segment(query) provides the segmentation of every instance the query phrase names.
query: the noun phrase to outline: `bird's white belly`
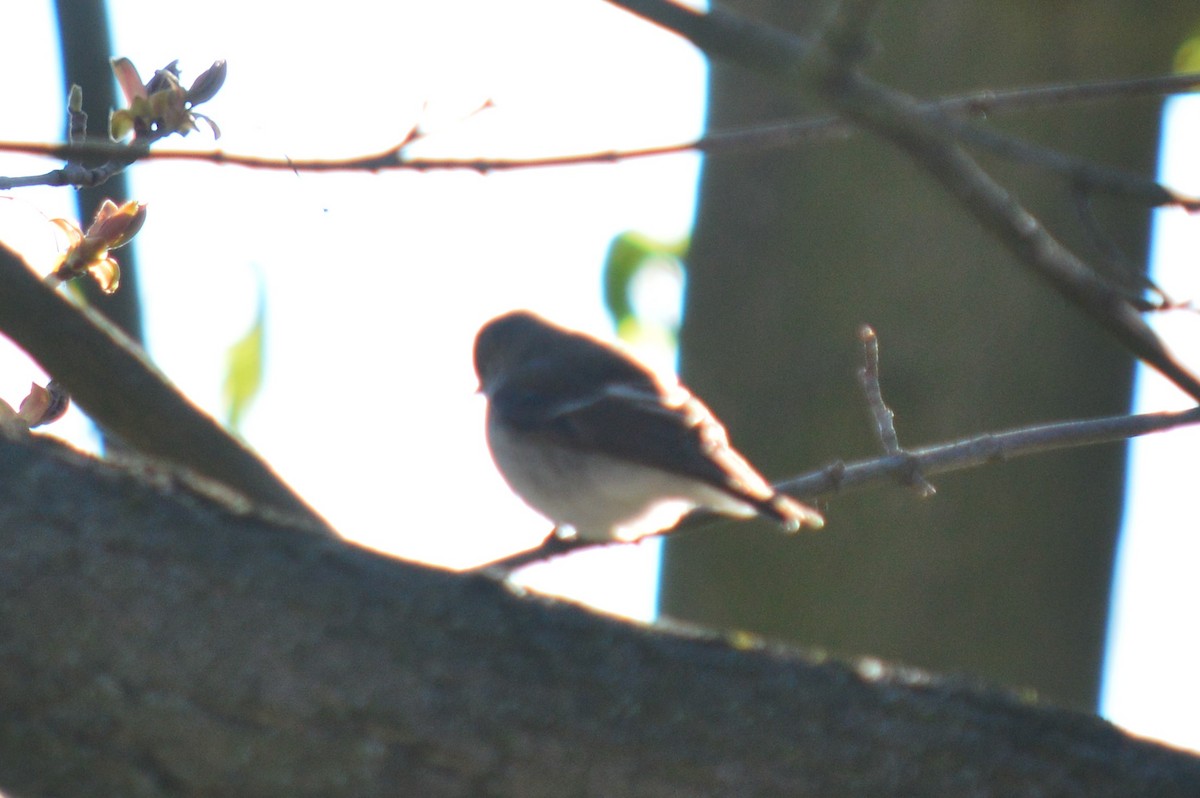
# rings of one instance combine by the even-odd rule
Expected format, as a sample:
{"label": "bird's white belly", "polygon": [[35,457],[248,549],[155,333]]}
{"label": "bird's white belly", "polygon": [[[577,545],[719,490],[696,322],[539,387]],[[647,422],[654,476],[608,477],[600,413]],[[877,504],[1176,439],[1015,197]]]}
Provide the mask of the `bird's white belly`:
{"label": "bird's white belly", "polygon": [[672,525],[684,514],[696,506],[708,506],[723,512],[744,515],[754,513],[751,508],[702,483],[599,453],[589,453],[511,434],[489,414],[487,428],[488,444],[500,471],[510,486],[526,503],[558,525],[572,527],[580,538],[591,540],[632,540]]}

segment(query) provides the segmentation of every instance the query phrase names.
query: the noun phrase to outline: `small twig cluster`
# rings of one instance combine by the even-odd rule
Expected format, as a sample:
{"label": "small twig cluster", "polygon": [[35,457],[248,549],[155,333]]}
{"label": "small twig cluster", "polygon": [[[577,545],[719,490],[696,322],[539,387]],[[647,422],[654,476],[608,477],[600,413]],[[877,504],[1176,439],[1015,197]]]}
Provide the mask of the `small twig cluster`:
{"label": "small twig cluster", "polygon": [[[188,89],[181,86],[177,60],[156,71],[149,81],[143,82],[132,62],[125,57],[112,61],[113,70],[128,107],[111,111],[104,139],[88,137],[88,115],[82,109],[82,90],[78,85],[72,86],[68,99],[68,135],[66,145],[55,145],[57,152],[49,153],[66,161],[63,167],[40,175],[0,177],[0,190],[41,185],[56,187],[69,186],[80,188],[98,186],[137,161],[148,157],[152,143],[172,134],[184,136],[198,128],[197,121],[203,121],[217,139],[221,135],[218,126],[208,117],[195,111],[195,107],[212,99],[223,85],[227,71],[226,62],[219,60],[199,75]],[[30,151],[11,147],[8,151]],[[104,159],[100,164],[92,163],[96,158]],[[129,143],[120,143],[129,136]]]}
{"label": "small twig cluster", "polygon": [[[112,69],[123,92],[128,107],[110,112],[105,145],[111,149],[103,163],[90,165],[87,154],[67,152],[64,166],[45,174],[19,177],[0,177],[0,190],[39,185],[83,187],[99,186],[148,153],[151,143],[171,134],[187,135],[203,120],[217,139],[220,134],[216,123],[193,109],[215,96],[225,81],[226,63],[219,60],[201,74],[188,89],[183,89],[176,61],[156,71],[151,79],[144,83],[130,59],[122,58],[112,61]],[[132,200],[119,205],[105,198],[85,232],[83,225],[61,218],[51,220],[67,238],[67,247],[43,282],[51,288],[90,274],[106,295],[117,291],[120,284],[120,266],[109,252],[128,244],[146,220],[146,205]],[[0,423],[11,424],[20,422],[31,428],[45,424],[63,416],[71,400],[63,384],[53,381],[46,390],[36,385],[16,412],[0,400]],[[82,89],[73,84],[67,100],[67,149],[90,146],[87,114],[83,109]],[[118,143],[124,138],[132,138],[129,144]]]}

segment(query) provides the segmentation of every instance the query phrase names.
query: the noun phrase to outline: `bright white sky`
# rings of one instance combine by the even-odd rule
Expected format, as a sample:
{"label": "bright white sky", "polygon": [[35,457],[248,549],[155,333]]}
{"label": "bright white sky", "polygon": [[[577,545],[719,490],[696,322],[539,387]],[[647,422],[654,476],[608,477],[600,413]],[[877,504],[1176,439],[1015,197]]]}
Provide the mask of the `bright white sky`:
{"label": "bright white sky", "polygon": [[[1195,427],[1136,440],[1132,445],[1130,463],[1130,491],[1126,509],[1126,525],[1119,554],[1102,711],[1132,729],[1200,750],[1200,687],[1194,673],[1200,654],[1197,614],[1200,609],[1200,500],[1197,496],[1198,454],[1200,450],[1200,428]],[[1200,303],[1200,217],[1175,208],[1156,212],[1151,267],[1156,282],[1178,301],[1190,299]],[[1200,96],[1191,96],[1168,101],[1159,177],[1167,186],[1192,195],[1200,195],[1200,156],[1194,144],[1200,139]],[[1179,312],[1160,315],[1150,320],[1183,361],[1200,371],[1200,313]],[[1155,372],[1140,367],[1135,407],[1139,412],[1185,409],[1195,404]]]}
{"label": "bright white sky", "polygon": [[[460,568],[536,544],[549,527],[508,492],[487,457],[469,353],[474,332],[490,316],[521,305],[603,335],[611,330],[599,298],[599,269],[611,236],[630,228],[669,240],[686,234],[692,219],[699,158],[682,156],[611,165],[478,176],[472,173],[302,176],[190,165],[143,164],[131,173],[136,197],[151,206],[137,244],[152,355],[190,397],[220,418],[225,349],[249,327],[260,278],[268,301],[267,385],[243,427],[251,444],[345,535],[403,556]],[[343,156],[384,150],[420,121],[430,135],[412,151],[413,156],[529,156],[641,146],[692,139],[703,123],[704,66],[689,45],[598,0],[341,1],[335,13],[302,11],[293,3],[210,0],[182,26],[154,0],[111,0],[117,52],[133,60],[144,75],[178,57],[186,84],[217,57],[229,60],[229,80],[217,99],[202,108],[222,126],[225,151],[281,157]],[[1141,513],[1166,508],[1166,496],[1131,506],[1130,516],[1169,540],[1128,543],[1106,702],[1108,714],[1134,730],[1200,749],[1200,693],[1189,671],[1200,653],[1190,629],[1200,600],[1191,575],[1199,558],[1195,505],[1172,511],[1175,527]],[[0,107],[20,110],[7,116],[4,138],[55,141],[62,128],[61,90],[50,4],[18,3],[5,10],[9,38],[26,46],[21,74],[0,84]],[[578,555],[528,575],[530,584],[635,617],[653,616],[657,548],[647,545]],[[0,234],[53,256],[52,237],[34,233],[39,215],[72,217],[65,191],[34,190],[0,203]],[[18,401],[37,371],[0,350],[0,397]],[[45,171],[45,162],[0,156],[0,174]],[[1157,442],[1191,447],[1191,454],[1162,453],[1168,463],[1186,462],[1194,476],[1196,443],[1171,435]],[[1198,220],[1172,217],[1171,226],[1190,236],[1192,281]],[[53,432],[86,440],[86,422],[75,413]],[[1178,296],[1200,297],[1200,285],[1162,278]],[[163,144],[210,149],[212,141],[195,134]],[[1173,185],[1200,194],[1196,164]],[[1146,408],[1165,407],[1169,399],[1146,395]],[[497,107],[470,115],[487,98]]]}
{"label": "bright white sky", "polygon": [[[249,441],[346,536],[409,557],[461,568],[535,544],[549,525],[514,498],[497,475],[482,441],[482,410],[469,355],[475,330],[491,316],[522,305],[605,335],[611,330],[598,291],[601,264],[612,236],[631,227],[665,238],[681,238],[690,227],[699,158],[683,157],[610,166],[484,175],[469,173],[303,176],[181,166],[147,168],[132,177],[139,198],[150,203],[153,233],[139,239],[151,352],[189,394],[207,408],[218,409],[225,348],[249,324],[257,273],[263,275],[269,305],[268,386],[244,427]],[[229,4],[229,16],[211,4],[182,42],[174,24],[157,13],[156,2],[114,2],[117,46],[145,70],[178,57],[190,75],[218,56],[230,63],[230,77],[218,100],[205,107],[222,126],[225,150],[297,157],[371,153],[394,145],[419,121],[430,135],[410,150],[414,156],[534,156],[689,140],[700,133],[703,113],[704,62],[676,38],[596,1],[342,2],[336,14],[298,15],[293,4]],[[657,545],[591,554],[527,572],[526,579],[543,590],[562,590],[615,611],[646,618],[653,615]],[[287,36],[277,35],[279,13],[288,13]],[[496,108],[471,115],[488,98]]]}

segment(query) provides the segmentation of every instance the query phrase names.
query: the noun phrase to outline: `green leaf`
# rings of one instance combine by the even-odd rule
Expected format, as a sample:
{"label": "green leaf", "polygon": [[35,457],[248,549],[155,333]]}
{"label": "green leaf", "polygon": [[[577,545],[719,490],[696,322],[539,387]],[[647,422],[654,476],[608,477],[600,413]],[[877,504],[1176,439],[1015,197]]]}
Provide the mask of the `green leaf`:
{"label": "green leaf", "polygon": [[244,336],[233,344],[227,352],[227,369],[224,384],[224,395],[226,403],[227,426],[236,433],[239,429],[242,419],[261,389],[264,370],[265,308],[265,294],[260,281],[255,316],[251,326]]}
{"label": "green leaf", "polygon": [[660,241],[637,231],[626,231],[614,237],[609,247],[603,269],[603,297],[606,308],[619,334],[626,338],[625,331],[637,328],[640,323],[634,306],[632,290],[638,274],[657,260],[666,258],[679,262],[681,266],[690,242],[685,238],[675,241]]}
{"label": "green leaf", "polygon": [[110,138],[114,141],[120,141],[130,134],[134,128],[134,119],[130,112],[126,110],[119,110],[111,113],[110,117],[109,132]]}
{"label": "green leaf", "polygon": [[1196,29],[1182,44],[1176,52],[1174,62],[1174,71],[1179,74],[1200,72],[1200,29]]}

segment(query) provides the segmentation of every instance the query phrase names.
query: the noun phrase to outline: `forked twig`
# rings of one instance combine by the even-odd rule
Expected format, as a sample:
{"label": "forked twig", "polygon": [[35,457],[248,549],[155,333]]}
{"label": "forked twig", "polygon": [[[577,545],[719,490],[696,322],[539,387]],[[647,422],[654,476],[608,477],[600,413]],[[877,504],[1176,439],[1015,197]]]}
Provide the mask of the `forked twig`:
{"label": "forked twig", "polygon": [[[880,383],[878,338],[874,329],[867,324],[859,328],[859,338],[864,348],[864,365],[858,372],[860,384],[863,389],[876,429],[877,434],[887,456],[909,457],[907,453],[900,445],[894,422],[894,413],[884,402]],[[904,478],[905,482],[915,488],[922,497],[928,497],[936,493],[936,489],[922,474],[916,462],[912,460],[913,464],[912,470]]]}

